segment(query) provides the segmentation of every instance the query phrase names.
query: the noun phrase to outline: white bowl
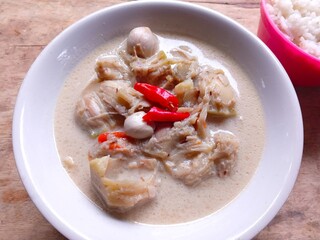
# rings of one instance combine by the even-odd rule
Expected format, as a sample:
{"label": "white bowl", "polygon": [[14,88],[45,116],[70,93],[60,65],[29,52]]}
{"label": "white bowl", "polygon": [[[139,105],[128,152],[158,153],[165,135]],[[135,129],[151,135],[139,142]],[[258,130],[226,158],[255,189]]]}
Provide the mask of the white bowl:
{"label": "white bowl", "polygon": [[[275,57],[260,40],[237,23],[218,13],[202,7],[181,2],[145,1],[126,3],[101,10],[79,21],[64,31],[49,44],[33,64],[25,78],[19,93],[14,114],[13,129],[13,142],[16,161],[21,178],[32,200],[49,222],[69,239],[128,239],[133,237],[139,239],[249,239],[261,231],[276,214],[286,200],[295,182],[301,161],[303,141],[303,128],[301,114],[296,94],[286,73]],[[126,32],[138,25],[147,25],[156,30],[173,30],[179,33],[191,33],[228,53],[246,69],[257,90],[262,101],[266,124],[266,141],[263,155],[256,173],[248,185],[235,200],[216,213],[200,220],[184,224],[168,225],[147,225],[130,223],[111,218],[90,201],[75,185],[62,167],[55,145],[53,126],[54,110],[58,95],[68,73],[84,56],[106,40],[112,38],[122,32]]]}

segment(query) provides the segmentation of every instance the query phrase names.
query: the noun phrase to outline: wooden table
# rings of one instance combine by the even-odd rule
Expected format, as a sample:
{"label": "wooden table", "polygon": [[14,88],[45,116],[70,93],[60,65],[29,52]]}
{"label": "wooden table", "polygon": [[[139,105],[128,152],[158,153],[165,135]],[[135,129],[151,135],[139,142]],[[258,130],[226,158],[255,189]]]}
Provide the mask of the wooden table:
{"label": "wooden table", "polygon": [[[12,116],[17,94],[24,77],[34,60],[41,51],[54,37],[71,24],[83,17],[99,9],[125,1],[117,0],[108,1],[98,0],[64,0],[28,0],[13,1],[9,0],[0,0],[0,50],[1,54],[0,65],[0,135],[0,239],[65,239],[40,213],[30,199],[22,184],[16,168],[12,147],[11,131],[12,123]],[[298,87],[296,89],[301,105],[305,127],[305,136],[304,151],[301,168],[296,184],[288,200],[273,220],[255,239],[320,239],[320,87],[314,88],[304,88]],[[259,17],[259,0],[192,0],[197,4],[214,9],[238,21],[251,31],[256,33]]]}

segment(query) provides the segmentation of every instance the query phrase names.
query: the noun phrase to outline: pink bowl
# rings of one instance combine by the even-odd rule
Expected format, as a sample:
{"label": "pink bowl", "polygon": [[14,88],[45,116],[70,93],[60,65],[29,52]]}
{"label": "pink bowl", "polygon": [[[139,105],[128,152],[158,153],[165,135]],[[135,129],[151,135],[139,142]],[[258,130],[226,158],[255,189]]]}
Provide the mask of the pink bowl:
{"label": "pink bowl", "polygon": [[320,86],[320,59],[312,55],[307,53],[288,39],[286,37],[272,20],[268,13],[266,6],[266,0],[261,0],[260,7],[261,18],[260,19],[257,35],[273,52],[282,64],[286,70],[292,82],[296,86]]}

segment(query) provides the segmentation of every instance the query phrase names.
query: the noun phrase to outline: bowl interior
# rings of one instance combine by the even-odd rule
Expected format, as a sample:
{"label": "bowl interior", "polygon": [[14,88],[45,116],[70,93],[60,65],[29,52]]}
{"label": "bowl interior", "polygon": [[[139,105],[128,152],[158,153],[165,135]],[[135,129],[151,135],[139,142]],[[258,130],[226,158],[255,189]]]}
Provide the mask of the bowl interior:
{"label": "bowl interior", "polygon": [[[151,2],[132,2],[101,10],[81,20],[64,31],[47,46],[34,63],[26,76],[19,93],[14,115],[13,130],[13,142],[17,166],[23,182],[32,199],[42,213],[62,234],[71,239],[110,239],[126,239],[132,236],[142,239],[165,239],[173,236],[177,239],[208,239],[214,237],[223,239],[240,237],[246,239],[251,238],[256,234],[273,218],[287,198],[293,186],[299,169],[302,152],[302,121],[298,102],[294,90],[286,73],[272,53],[255,36],[233,21],[216,12],[195,5],[179,2],[149,1]],[[58,95],[68,74],[77,63],[91,51],[104,42],[137,26],[146,25],[157,31],[170,31],[183,34],[188,34],[216,46],[234,58],[247,73],[257,90],[262,102],[266,120],[266,145],[261,161],[256,173],[247,187],[237,199],[220,211],[208,217],[190,223],[164,226],[135,224],[117,220],[109,217],[89,200],[73,183],[61,165],[55,145],[53,126],[54,110]],[[226,223],[233,227],[226,230]]]}

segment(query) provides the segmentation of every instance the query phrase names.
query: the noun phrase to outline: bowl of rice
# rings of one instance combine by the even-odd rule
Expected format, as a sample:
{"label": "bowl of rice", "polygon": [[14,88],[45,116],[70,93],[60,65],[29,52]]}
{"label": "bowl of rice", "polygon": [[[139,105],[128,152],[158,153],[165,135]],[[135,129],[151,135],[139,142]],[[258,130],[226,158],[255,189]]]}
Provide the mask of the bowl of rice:
{"label": "bowl of rice", "polygon": [[258,36],[273,52],[285,68],[292,82],[296,86],[320,86],[320,0],[261,0],[260,8],[261,14],[258,31]]}

